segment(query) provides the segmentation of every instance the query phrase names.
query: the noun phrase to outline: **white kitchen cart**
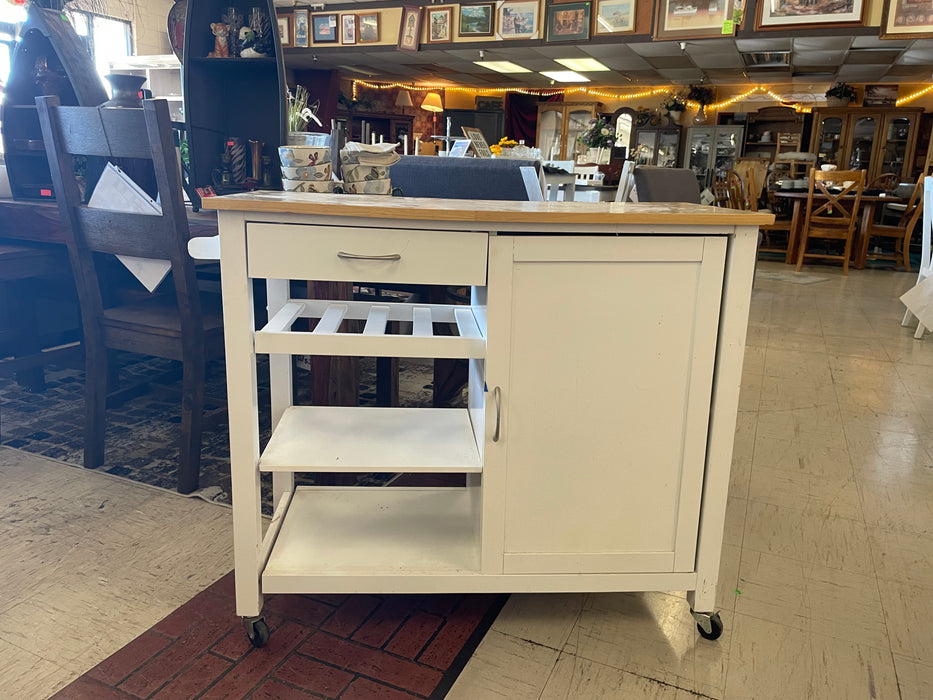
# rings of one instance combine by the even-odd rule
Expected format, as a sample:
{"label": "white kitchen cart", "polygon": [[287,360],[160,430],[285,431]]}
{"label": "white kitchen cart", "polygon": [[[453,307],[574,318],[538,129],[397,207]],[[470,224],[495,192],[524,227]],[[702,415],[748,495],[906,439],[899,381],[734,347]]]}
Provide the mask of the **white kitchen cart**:
{"label": "white kitchen cart", "polygon": [[[693,205],[471,201],[267,193],[205,199],[203,207],[219,210],[231,445],[237,610],[256,646],[269,639],[261,613],[263,593],[528,592],[686,590],[701,634],[714,639],[722,633],[715,596],[758,226],[769,216]],[[292,406],[291,354],[470,358],[469,408],[461,409]],[[288,279],[471,286],[470,306],[336,302],[288,298]],[[465,472],[465,488],[294,487],[294,472]],[[256,354],[270,355],[273,436],[264,450],[259,447]],[[260,471],[273,471],[275,513],[265,533],[260,509]],[[253,322],[253,279],[267,280],[270,321],[258,330]],[[385,335],[390,320],[412,321],[409,335]],[[344,318],[366,320],[362,333],[337,332]],[[435,336],[432,324],[450,322],[459,328],[456,336]],[[321,318],[314,332],[292,330],[296,319]]]}

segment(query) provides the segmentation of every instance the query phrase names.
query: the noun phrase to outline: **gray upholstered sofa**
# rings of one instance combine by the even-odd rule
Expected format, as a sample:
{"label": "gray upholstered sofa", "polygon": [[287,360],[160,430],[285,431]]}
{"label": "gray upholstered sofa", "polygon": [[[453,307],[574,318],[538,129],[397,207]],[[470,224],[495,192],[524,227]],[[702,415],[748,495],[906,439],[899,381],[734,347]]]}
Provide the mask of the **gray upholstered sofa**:
{"label": "gray upholstered sofa", "polygon": [[390,175],[393,187],[401,188],[403,196],[439,198],[528,201],[528,195],[520,170],[520,166],[534,166],[537,170],[541,167],[538,161],[508,158],[458,158],[415,156],[402,156],[400,161],[391,166]]}

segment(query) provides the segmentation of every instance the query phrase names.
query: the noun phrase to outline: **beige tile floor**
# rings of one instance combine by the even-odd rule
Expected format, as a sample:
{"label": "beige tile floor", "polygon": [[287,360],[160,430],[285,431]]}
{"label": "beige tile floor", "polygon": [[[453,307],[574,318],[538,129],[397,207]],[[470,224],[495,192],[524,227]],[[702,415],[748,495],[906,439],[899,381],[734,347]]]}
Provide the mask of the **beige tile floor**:
{"label": "beige tile floor", "polygon": [[[855,270],[845,279],[835,268],[808,266],[803,274],[828,278],[808,285],[758,279],[753,297],[718,596],[726,632],[716,643],[699,638],[682,594],[514,595],[449,694],[450,699],[684,700],[703,696],[732,699],[927,700],[933,697],[933,335],[917,342],[899,323],[904,311],[897,297],[915,281],[914,274]],[[138,634],[231,567],[229,510],[0,448],[0,698],[44,698]],[[794,274],[781,263],[760,263],[759,269]]]}

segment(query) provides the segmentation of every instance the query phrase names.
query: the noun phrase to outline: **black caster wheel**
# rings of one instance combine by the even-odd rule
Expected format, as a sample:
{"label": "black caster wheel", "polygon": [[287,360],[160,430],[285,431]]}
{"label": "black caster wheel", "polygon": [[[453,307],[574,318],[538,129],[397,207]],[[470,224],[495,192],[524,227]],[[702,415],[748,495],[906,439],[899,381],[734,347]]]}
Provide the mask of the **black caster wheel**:
{"label": "black caster wheel", "polygon": [[266,645],[270,637],[270,631],[264,619],[261,617],[254,620],[244,620],[244,623],[250,643],[256,648],[260,648]]}
{"label": "black caster wheel", "polygon": [[718,613],[715,613],[709,616],[709,622],[711,627],[711,631],[706,631],[702,625],[698,623],[697,626],[698,631],[701,637],[708,640],[716,640],[722,635],[723,629],[723,624]]}

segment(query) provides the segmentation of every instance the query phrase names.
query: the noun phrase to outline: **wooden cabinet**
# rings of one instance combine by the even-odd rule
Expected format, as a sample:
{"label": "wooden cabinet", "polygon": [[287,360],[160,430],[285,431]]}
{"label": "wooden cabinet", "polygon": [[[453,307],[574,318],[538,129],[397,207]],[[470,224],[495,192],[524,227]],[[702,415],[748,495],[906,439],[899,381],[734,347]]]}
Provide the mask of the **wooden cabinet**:
{"label": "wooden cabinet", "polygon": [[586,150],[577,146],[576,139],[588,126],[589,120],[595,117],[602,106],[598,103],[577,103],[549,102],[539,105],[535,147],[540,149],[544,160],[574,160],[577,153]]}
{"label": "wooden cabinet", "polygon": [[[186,18],[183,65],[183,87],[189,158],[189,181],[195,187],[215,186],[213,171],[221,167],[221,158],[229,139],[236,137],[263,142],[262,155],[271,157],[273,181],[277,187],[280,180],[277,148],[286,142],[287,120],[287,102],[283,60],[272,0],[233,3],[229,0],[189,0]],[[249,23],[252,7],[259,7],[270,19],[273,38],[274,55],[268,57],[248,58],[233,57],[217,58],[207,56],[214,51],[214,37],[210,30],[211,23],[218,23],[231,5],[235,7],[245,23]]]}
{"label": "wooden cabinet", "polygon": [[637,122],[633,133],[630,152],[631,158],[638,165],[649,165],[663,167],[676,167],[680,148],[681,128],[666,117],[657,117],[643,122]]}
{"label": "wooden cabinet", "polygon": [[[756,214],[679,211],[611,212],[608,204],[555,222],[550,203],[498,202],[463,209],[389,206],[390,199],[360,196],[347,208],[336,195],[301,199],[287,197],[272,203],[245,197],[205,199],[206,207],[219,209],[230,425],[238,614],[257,625],[264,593],[687,590],[693,610],[713,611],[757,234]],[[294,406],[290,359],[290,354],[466,358],[469,364],[468,406],[454,409]],[[288,278],[468,285],[472,299],[466,306],[289,299]],[[420,488],[295,487],[294,472],[415,472],[464,474],[465,486]],[[256,375],[257,354],[269,354],[273,435],[264,449],[259,442]],[[276,514],[265,534],[260,515],[260,472],[272,472]],[[270,321],[258,329],[253,320],[253,279],[267,280]],[[365,321],[363,333],[339,333],[343,318]],[[411,333],[384,334],[390,321],[408,321]],[[435,325],[455,323],[455,335],[434,335]],[[299,330],[303,318],[320,318],[313,332]]]}
{"label": "wooden cabinet", "polygon": [[13,198],[31,200],[54,199],[50,172],[35,103],[35,96],[56,94],[64,105],[96,106],[109,99],[91,59],[79,37],[61,12],[45,9],[32,4],[14,51],[8,82],[5,87],[2,111],[2,132],[5,161]]}
{"label": "wooden cabinet", "polygon": [[869,183],[883,173],[895,173],[903,180],[909,180],[912,172],[922,109],[887,108],[855,108],[835,109],[827,108],[814,112],[814,125],[810,151],[817,154],[817,166],[827,163],[834,163],[841,169],[865,169]]}
{"label": "wooden cabinet", "polygon": [[783,107],[768,107],[748,115],[743,154],[748,157],[767,157],[773,162],[778,154],[805,151],[809,145],[807,116],[791,108]]}

